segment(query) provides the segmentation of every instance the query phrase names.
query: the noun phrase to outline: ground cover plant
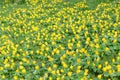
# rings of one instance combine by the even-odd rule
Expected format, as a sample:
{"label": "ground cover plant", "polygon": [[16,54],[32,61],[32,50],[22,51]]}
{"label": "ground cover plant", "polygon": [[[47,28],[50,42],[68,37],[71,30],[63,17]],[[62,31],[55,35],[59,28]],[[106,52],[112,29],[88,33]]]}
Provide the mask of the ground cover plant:
{"label": "ground cover plant", "polygon": [[101,0],[5,0],[1,0],[0,11],[0,80],[119,80],[120,78],[120,5],[119,1]]}

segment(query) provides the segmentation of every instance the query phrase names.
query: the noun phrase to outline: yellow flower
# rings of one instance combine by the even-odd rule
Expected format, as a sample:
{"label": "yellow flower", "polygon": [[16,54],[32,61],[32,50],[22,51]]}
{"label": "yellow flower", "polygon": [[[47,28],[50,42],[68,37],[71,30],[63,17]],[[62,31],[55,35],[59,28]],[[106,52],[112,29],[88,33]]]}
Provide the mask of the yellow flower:
{"label": "yellow flower", "polygon": [[46,73],[45,72],[45,77],[48,78],[48,74]]}
{"label": "yellow flower", "polygon": [[86,75],[84,76],[88,75],[88,69],[85,69],[84,75]]}
{"label": "yellow flower", "polygon": [[21,69],[25,68],[23,66],[19,66],[20,70]]}
{"label": "yellow flower", "polygon": [[53,40],[52,45],[55,45],[55,42]]}
{"label": "yellow flower", "polygon": [[[80,37],[77,33],[75,36],[76,39],[79,39]],[[80,32],[79,29],[78,32]]]}
{"label": "yellow flower", "polygon": [[24,80],[24,78],[20,78],[20,80]]}
{"label": "yellow flower", "polygon": [[52,70],[50,66],[48,69],[49,72]]}
{"label": "yellow flower", "polygon": [[53,68],[57,68],[57,65],[55,64],[53,64]]}
{"label": "yellow flower", "polygon": [[39,70],[39,66],[37,64],[35,67],[35,70]]}
{"label": "yellow flower", "polygon": [[90,63],[90,61],[87,61],[88,66]]}
{"label": "yellow flower", "polygon": [[100,47],[99,44],[96,44],[95,47],[98,48]]}
{"label": "yellow flower", "polygon": [[39,28],[34,26],[32,26],[32,30],[34,31],[38,31]]}
{"label": "yellow flower", "polygon": [[102,77],[102,75],[100,73],[97,77],[99,78],[97,79],[101,79]]}
{"label": "yellow flower", "polygon": [[99,63],[98,68],[101,69],[102,65],[100,64]]}
{"label": "yellow flower", "polygon": [[64,80],[65,76],[63,74],[61,78],[63,79],[61,80]]}
{"label": "yellow flower", "polygon": [[2,67],[0,67],[0,71],[1,71],[5,68]]}
{"label": "yellow flower", "polygon": [[108,61],[105,61],[105,65],[109,64],[108,63]]}
{"label": "yellow flower", "polygon": [[99,40],[100,39],[94,39],[94,41],[96,44]]}
{"label": "yellow flower", "polygon": [[89,44],[90,47],[94,47],[94,44],[92,43]]}
{"label": "yellow flower", "polygon": [[46,66],[44,65],[46,64],[42,63],[42,67]]}
{"label": "yellow flower", "polygon": [[80,47],[81,45],[79,41],[77,44],[77,47]]}
{"label": "yellow flower", "polygon": [[50,50],[49,49],[49,47],[46,47],[46,51]]}
{"label": "yellow flower", "polygon": [[5,79],[5,75],[2,75],[2,79]]}
{"label": "yellow flower", "polygon": [[40,80],[44,80],[41,76],[39,79]]}
{"label": "yellow flower", "polygon": [[87,36],[86,43],[87,44],[89,44],[90,40],[89,36],[88,38]]}
{"label": "yellow flower", "polygon": [[72,72],[68,72],[67,74],[69,77],[72,76]]}
{"label": "yellow flower", "polygon": [[102,38],[102,41],[105,43],[108,41],[104,38]]}
{"label": "yellow flower", "polygon": [[55,52],[57,54],[59,54],[60,52],[57,48]]}
{"label": "yellow flower", "polygon": [[96,51],[95,54],[98,55],[99,53],[100,52]]}
{"label": "yellow flower", "polygon": [[26,70],[24,69],[22,69],[22,73],[25,74],[26,72]]}
{"label": "yellow flower", "polygon": [[52,80],[52,77],[49,77],[49,80]]}
{"label": "yellow flower", "polygon": [[54,70],[50,73],[55,74],[56,74],[56,71]]}
{"label": "yellow flower", "polygon": [[5,68],[11,67],[10,66],[10,64],[8,62],[6,65],[5,63]]}
{"label": "yellow flower", "polygon": [[36,61],[31,62],[34,64],[36,64]]}
{"label": "yellow flower", "polygon": [[64,62],[62,62],[63,67],[67,68],[69,66]]}
{"label": "yellow flower", "polygon": [[58,78],[57,76],[56,80],[60,80],[59,76]]}
{"label": "yellow flower", "polygon": [[115,59],[112,59],[113,64],[115,61]]}
{"label": "yellow flower", "polygon": [[118,72],[120,72],[120,64],[119,64],[115,67],[117,67]]}
{"label": "yellow flower", "polygon": [[110,50],[109,49],[107,46],[105,49],[106,52]]}
{"label": "yellow flower", "polygon": [[115,39],[114,38],[113,43],[116,43],[117,41],[117,39]]}
{"label": "yellow flower", "polygon": [[73,69],[73,66],[71,64],[70,69]]}
{"label": "yellow flower", "polygon": [[106,67],[103,67],[102,69],[105,73],[107,71]]}
{"label": "yellow flower", "polygon": [[77,69],[76,72],[77,74],[80,73],[81,70]]}
{"label": "yellow flower", "polygon": [[86,51],[85,48],[83,48],[79,51],[83,53]]}
{"label": "yellow flower", "polygon": [[77,63],[80,63],[81,62],[80,59],[77,59]]}
{"label": "yellow flower", "polygon": [[50,57],[48,57],[50,62],[51,62],[55,59],[54,58]]}
{"label": "yellow flower", "polygon": [[89,41],[84,42],[88,45],[89,43]]}
{"label": "yellow flower", "polygon": [[18,78],[18,76],[14,76],[14,78],[13,76],[14,80],[17,80]]}
{"label": "yellow flower", "polygon": [[108,71],[110,75],[111,74],[114,72],[111,70]]}
{"label": "yellow flower", "polygon": [[17,69],[16,72],[17,73],[20,71]]}
{"label": "yellow flower", "polygon": [[63,69],[60,70],[63,74],[64,70]]}
{"label": "yellow flower", "polygon": [[68,43],[68,48],[71,49],[72,49],[73,45],[73,43]]}

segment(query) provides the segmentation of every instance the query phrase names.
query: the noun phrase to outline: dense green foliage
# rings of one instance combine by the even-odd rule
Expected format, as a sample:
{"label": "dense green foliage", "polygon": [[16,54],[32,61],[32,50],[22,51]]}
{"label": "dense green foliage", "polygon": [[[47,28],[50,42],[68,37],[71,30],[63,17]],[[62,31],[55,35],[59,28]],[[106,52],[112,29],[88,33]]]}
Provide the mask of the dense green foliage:
{"label": "dense green foliage", "polygon": [[118,1],[102,0],[7,0],[1,1],[0,14],[0,80],[119,80],[120,78],[120,4]]}

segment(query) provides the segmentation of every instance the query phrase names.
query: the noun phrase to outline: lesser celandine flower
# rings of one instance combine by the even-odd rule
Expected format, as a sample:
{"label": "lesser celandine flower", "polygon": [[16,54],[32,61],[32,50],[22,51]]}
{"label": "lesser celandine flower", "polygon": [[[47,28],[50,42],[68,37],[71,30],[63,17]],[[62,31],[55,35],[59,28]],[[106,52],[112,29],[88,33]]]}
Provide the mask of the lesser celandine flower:
{"label": "lesser celandine flower", "polygon": [[72,72],[68,72],[67,74],[69,77],[72,76]]}
{"label": "lesser celandine flower", "polygon": [[26,69],[22,69],[22,73],[25,74],[26,73]]}
{"label": "lesser celandine flower", "polygon": [[49,77],[49,80],[53,80],[52,77]]}
{"label": "lesser celandine flower", "polygon": [[6,79],[4,78],[7,76],[3,75],[1,77],[2,79]]}
{"label": "lesser celandine flower", "polygon": [[20,78],[20,80],[24,80],[24,78]]}
{"label": "lesser celandine flower", "polygon": [[13,79],[16,80],[18,79],[18,76],[14,76]]}
{"label": "lesser celandine flower", "polygon": [[97,77],[99,78],[97,79],[101,79],[102,77],[102,75],[100,73]]}
{"label": "lesser celandine flower", "polygon": [[39,70],[39,66],[37,64],[35,67],[35,70]]}
{"label": "lesser celandine flower", "polygon": [[56,74],[56,71],[54,70],[50,73],[55,74]]}
{"label": "lesser celandine flower", "polygon": [[107,47],[106,46],[105,51],[109,51],[109,48]]}
{"label": "lesser celandine flower", "polygon": [[120,64],[119,64],[115,67],[117,67],[117,71],[120,72]]}

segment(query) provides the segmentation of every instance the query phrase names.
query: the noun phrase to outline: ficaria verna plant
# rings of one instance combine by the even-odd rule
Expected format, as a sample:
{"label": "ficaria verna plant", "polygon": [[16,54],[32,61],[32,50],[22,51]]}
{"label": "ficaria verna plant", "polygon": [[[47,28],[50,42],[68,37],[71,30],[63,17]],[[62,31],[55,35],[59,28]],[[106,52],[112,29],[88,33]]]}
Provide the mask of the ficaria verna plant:
{"label": "ficaria verna plant", "polygon": [[[103,2],[99,3],[95,0],[95,2],[91,0],[81,1],[83,0],[24,0],[4,0],[8,2],[1,6],[0,11],[0,80],[119,80],[120,78],[120,3],[114,1],[110,1],[106,0],[106,3]],[[21,1],[25,3],[21,5],[14,5],[8,1],[12,1],[16,3]],[[97,6],[92,6],[95,4]]]}

